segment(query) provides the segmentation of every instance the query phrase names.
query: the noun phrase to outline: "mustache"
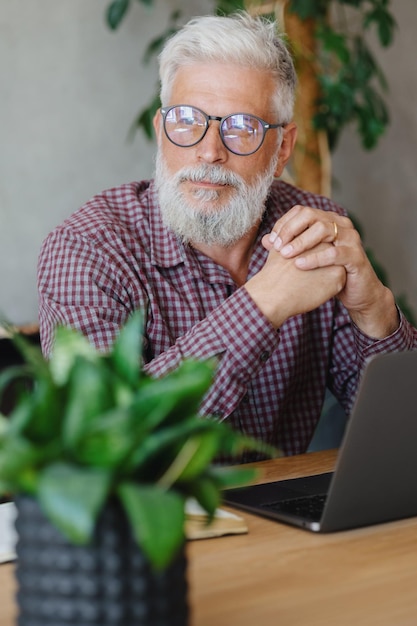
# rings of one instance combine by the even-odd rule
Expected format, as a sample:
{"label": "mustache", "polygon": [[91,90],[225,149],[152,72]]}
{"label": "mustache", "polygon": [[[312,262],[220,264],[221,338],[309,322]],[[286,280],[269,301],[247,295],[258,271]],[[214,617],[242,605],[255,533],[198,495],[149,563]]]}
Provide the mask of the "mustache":
{"label": "mustache", "polygon": [[203,163],[202,165],[193,167],[186,167],[179,171],[175,176],[176,182],[180,183],[188,181],[196,183],[206,181],[214,184],[227,185],[234,187],[241,190],[245,184],[242,178],[236,174],[220,166],[211,166]]}

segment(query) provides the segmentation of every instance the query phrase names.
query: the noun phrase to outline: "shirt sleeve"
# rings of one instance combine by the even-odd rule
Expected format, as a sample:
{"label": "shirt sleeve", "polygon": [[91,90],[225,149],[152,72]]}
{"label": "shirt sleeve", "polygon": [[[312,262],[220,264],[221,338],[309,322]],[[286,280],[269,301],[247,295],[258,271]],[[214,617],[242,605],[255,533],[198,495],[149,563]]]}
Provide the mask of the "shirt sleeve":
{"label": "shirt sleeve", "polygon": [[133,309],[126,286],[126,274],[128,270],[119,259],[109,257],[109,252],[100,250],[93,239],[88,239],[73,231],[63,229],[59,229],[49,235],[42,246],[39,258],[38,273],[39,318],[41,342],[43,353],[47,356],[51,353],[56,325],[60,324],[74,328],[83,333],[98,350],[105,352],[113,342],[120,328],[127,320]]}
{"label": "shirt sleeve", "polygon": [[176,344],[145,366],[152,375],[161,375],[177,367],[182,359],[187,358],[206,359],[215,358],[218,362],[215,379],[201,406],[202,413],[215,415],[221,418],[226,417],[238,406],[247,389],[248,385],[267,361],[279,342],[280,338],[279,333],[262,314],[243,286],[183,336],[177,339]]}
{"label": "shirt sleeve", "polygon": [[383,339],[375,339],[363,333],[350,319],[344,308],[339,304],[339,311],[335,316],[333,349],[329,372],[328,386],[344,408],[347,414],[351,411],[355,398],[360,378],[368,360],[375,356],[386,353],[413,350],[417,350],[417,331],[407,320],[401,310],[398,309],[399,319],[399,325],[394,333]]}

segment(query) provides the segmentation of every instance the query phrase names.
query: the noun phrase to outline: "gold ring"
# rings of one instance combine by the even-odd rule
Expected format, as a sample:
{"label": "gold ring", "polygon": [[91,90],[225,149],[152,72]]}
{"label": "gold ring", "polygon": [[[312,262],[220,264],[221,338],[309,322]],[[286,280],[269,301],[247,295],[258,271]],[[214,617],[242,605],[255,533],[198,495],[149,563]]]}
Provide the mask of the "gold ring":
{"label": "gold ring", "polygon": [[334,232],[334,236],[332,242],[333,243],[335,242],[338,236],[338,227],[336,222],[334,220],[333,222]]}

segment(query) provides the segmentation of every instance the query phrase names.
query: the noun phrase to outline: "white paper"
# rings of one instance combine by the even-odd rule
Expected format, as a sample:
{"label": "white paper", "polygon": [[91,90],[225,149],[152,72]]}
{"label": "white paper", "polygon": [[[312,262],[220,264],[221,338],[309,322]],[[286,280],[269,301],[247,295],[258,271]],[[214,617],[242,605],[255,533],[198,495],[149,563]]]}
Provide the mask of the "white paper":
{"label": "white paper", "polygon": [[13,502],[0,504],[0,564],[15,559],[15,549],[17,537],[14,525],[16,514],[16,509]]}

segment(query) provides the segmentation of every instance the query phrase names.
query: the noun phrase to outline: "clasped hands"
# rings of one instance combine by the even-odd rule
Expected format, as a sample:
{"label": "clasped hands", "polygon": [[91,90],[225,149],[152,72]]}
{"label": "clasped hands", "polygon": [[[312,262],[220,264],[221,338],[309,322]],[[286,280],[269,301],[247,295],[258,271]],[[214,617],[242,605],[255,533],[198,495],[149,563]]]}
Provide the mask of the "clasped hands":
{"label": "clasped hands", "polygon": [[365,253],[361,240],[350,219],[333,212],[297,205],[276,222],[272,231],[263,237],[262,243],[269,252],[267,260],[261,271],[247,282],[245,286],[251,296],[272,324],[278,328],[288,317],[313,310],[336,295],[345,306],[356,325],[365,333],[377,339],[386,337],[398,328],[398,315],[393,295],[378,279]]}

